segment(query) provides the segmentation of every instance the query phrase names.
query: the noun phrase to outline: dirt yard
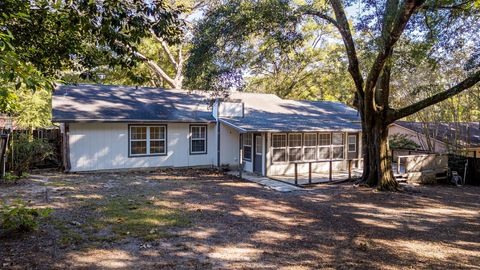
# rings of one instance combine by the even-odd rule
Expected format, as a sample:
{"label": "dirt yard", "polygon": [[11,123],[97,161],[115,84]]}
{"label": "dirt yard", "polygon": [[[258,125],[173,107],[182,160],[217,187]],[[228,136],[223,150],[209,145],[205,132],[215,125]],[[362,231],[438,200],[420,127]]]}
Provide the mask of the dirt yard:
{"label": "dirt yard", "polygon": [[384,193],[350,184],[324,185],[302,191],[283,193],[270,190],[252,183],[208,171],[157,171],[139,173],[67,174],[42,172],[19,184],[0,186],[0,201],[6,202],[19,198],[29,201],[29,206],[53,208],[54,212],[42,224],[38,231],[22,235],[12,235],[0,231],[0,269],[250,269],[410,269],[480,269],[480,187],[456,187],[450,186],[410,187],[400,193]]}

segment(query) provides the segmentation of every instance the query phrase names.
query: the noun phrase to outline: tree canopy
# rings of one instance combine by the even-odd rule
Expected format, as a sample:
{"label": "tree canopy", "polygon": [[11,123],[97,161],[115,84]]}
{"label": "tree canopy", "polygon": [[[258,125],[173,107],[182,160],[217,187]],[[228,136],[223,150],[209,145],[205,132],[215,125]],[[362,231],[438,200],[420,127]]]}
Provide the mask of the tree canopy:
{"label": "tree canopy", "polygon": [[63,70],[76,70],[87,74],[98,67],[119,65],[127,69],[133,66],[137,60],[134,56],[134,52],[142,39],[149,36],[153,33],[170,43],[176,42],[181,32],[181,21],[178,17],[181,7],[171,7],[167,1],[120,0],[92,1],[87,0],[59,1],[40,0],[26,1],[7,0],[0,2],[0,75],[0,93],[2,97],[0,104],[0,112],[18,114],[26,111],[18,109],[18,101],[27,94],[23,90],[52,90],[53,82],[58,80]]}
{"label": "tree canopy", "polygon": [[[231,87],[242,87],[246,77],[258,63],[265,63],[264,67],[272,71],[276,65],[268,65],[268,59],[279,59],[295,50],[304,51],[303,41],[307,38],[302,28],[312,18],[320,25],[333,27],[338,37],[330,36],[329,42],[343,45],[349,73],[354,86],[351,92],[362,119],[364,154],[364,181],[372,186],[377,184],[384,189],[396,189],[398,185],[394,179],[388,155],[387,137],[389,124],[456,95],[468,89],[478,90],[476,85],[480,78],[479,52],[480,6],[479,1],[442,0],[426,0],[343,1],[339,0],[321,1],[298,1],[276,0],[244,1],[232,0],[208,13],[203,21],[198,24],[186,72],[189,86],[211,89],[223,89]],[[422,77],[422,73],[429,76]]]}

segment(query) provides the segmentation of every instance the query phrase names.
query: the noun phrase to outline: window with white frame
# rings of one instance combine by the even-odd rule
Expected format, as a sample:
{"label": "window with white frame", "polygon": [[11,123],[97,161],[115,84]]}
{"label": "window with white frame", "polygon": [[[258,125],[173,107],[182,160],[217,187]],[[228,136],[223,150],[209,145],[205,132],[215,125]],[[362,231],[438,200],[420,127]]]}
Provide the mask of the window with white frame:
{"label": "window with white frame", "polygon": [[249,160],[249,162],[252,158],[252,134],[243,134],[243,159],[245,160]]}
{"label": "window with white frame", "polygon": [[344,157],[344,134],[342,133],[333,133],[332,136],[332,159],[343,159]]}
{"label": "window with white frame", "polygon": [[348,152],[356,152],[357,142],[357,135],[348,135]]}
{"label": "window with white frame", "polygon": [[190,127],[190,154],[206,154],[207,152],[207,127],[204,125],[193,125],[191,126]]}
{"label": "window with white frame", "polygon": [[305,134],[304,135],[304,160],[308,161],[315,160],[316,160],[317,133],[307,133]]}
{"label": "window with white frame", "polygon": [[302,134],[300,133],[292,133],[288,134],[288,145],[289,161],[301,161],[302,159]]}
{"label": "window with white frame", "polygon": [[320,133],[318,139],[318,159],[322,160],[329,159],[330,159],[331,138],[331,134],[329,133]]}
{"label": "window with white frame", "polygon": [[287,135],[285,134],[272,134],[272,153],[273,157],[272,158],[273,162],[286,162],[287,160]]}
{"label": "window with white frame", "polygon": [[132,156],[155,155],[166,155],[166,126],[129,126],[129,155]]}

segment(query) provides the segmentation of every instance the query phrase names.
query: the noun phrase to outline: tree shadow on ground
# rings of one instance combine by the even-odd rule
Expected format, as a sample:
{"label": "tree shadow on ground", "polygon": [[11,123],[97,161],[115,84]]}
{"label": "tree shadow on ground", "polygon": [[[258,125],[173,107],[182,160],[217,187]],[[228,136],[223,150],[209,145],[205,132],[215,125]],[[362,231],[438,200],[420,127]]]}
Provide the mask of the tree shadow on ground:
{"label": "tree shadow on ground", "polygon": [[[356,188],[346,184],[340,185],[319,186],[305,191],[282,193],[265,189],[255,184],[218,174],[197,172],[190,175],[176,175],[152,172],[132,174],[108,174],[97,176],[69,176],[79,180],[80,189],[73,192],[68,196],[89,195],[80,203],[66,202],[65,211],[75,214],[85,201],[100,196],[107,198],[113,194],[135,196],[154,196],[171,203],[161,205],[167,210],[176,211],[180,209],[190,220],[189,226],[165,227],[170,236],[146,241],[138,238],[128,238],[92,243],[86,242],[58,251],[53,264],[48,264],[38,256],[34,260],[37,268],[166,268],[171,269],[248,268],[271,269],[291,268],[306,269],[333,268],[347,269],[356,268],[384,269],[417,268],[473,268],[480,263],[480,219],[478,213],[480,204],[478,187],[465,187],[457,188],[445,186],[420,187],[401,193],[384,193],[365,188]],[[53,249],[48,243],[44,243],[43,250],[39,247],[36,254],[47,254],[49,259]],[[113,187],[105,188],[106,183],[111,183],[114,178]]]}

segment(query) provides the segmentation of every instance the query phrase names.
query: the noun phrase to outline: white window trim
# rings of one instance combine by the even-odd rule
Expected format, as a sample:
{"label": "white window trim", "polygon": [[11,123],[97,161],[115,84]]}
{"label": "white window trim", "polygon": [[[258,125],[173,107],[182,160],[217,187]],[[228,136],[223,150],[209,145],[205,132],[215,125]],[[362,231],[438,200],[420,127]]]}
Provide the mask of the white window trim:
{"label": "white window trim", "polygon": [[[190,139],[189,144],[190,142],[190,147],[189,151],[190,155],[203,154],[207,154],[207,126],[205,125],[190,125],[189,131],[190,135]],[[193,141],[204,141],[204,150],[202,151],[193,151]],[[193,138],[193,131],[192,133],[193,128],[198,128],[203,129],[205,130],[204,135],[203,137],[199,138]],[[200,134],[202,133],[200,129]]]}
{"label": "white window trim", "polygon": [[[349,153],[356,152],[357,150],[357,135],[348,135],[347,140],[347,149]],[[351,144],[349,140],[352,136],[355,140],[356,141],[352,144]],[[354,146],[354,150],[350,151],[350,145],[355,145]]]}
{"label": "white window trim", "polygon": [[[129,142],[128,140],[129,148],[129,156],[131,157],[152,156],[159,156],[166,155],[167,153],[167,126],[165,125],[150,125],[152,126],[144,125],[130,125],[129,128]],[[134,141],[146,141],[146,153],[137,154],[133,154],[132,151],[132,142],[136,142]],[[150,141],[164,141],[164,151],[160,153],[150,153]],[[158,127],[163,128],[163,130],[164,134],[163,139],[150,139],[150,128],[152,127]],[[132,128],[146,128],[146,139],[132,139]]]}
{"label": "white window trim", "polygon": [[[286,133],[274,133],[276,134],[272,134],[272,164],[284,164],[289,162],[288,145],[288,134]],[[285,151],[285,161],[275,161],[273,156],[274,150],[278,150],[276,149],[284,149]],[[273,144],[274,140],[274,136],[285,136],[285,144],[287,144],[283,147],[274,147]]]}

